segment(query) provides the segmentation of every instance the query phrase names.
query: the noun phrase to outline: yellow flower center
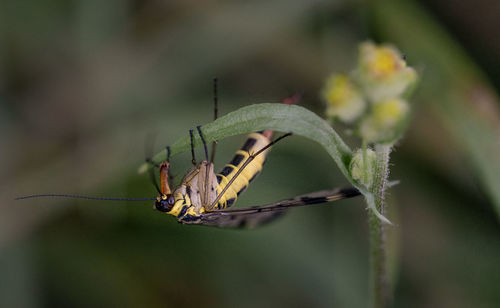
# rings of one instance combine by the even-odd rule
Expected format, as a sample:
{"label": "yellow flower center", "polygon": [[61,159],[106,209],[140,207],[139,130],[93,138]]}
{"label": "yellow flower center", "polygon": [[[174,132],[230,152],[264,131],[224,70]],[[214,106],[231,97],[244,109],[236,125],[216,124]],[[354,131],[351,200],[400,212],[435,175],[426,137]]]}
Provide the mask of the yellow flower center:
{"label": "yellow flower center", "polygon": [[375,119],[377,123],[384,125],[391,126],[398,122],[405,114],[408,108],[407,104],[403,101],[399,99],[392,99],[374,104],[373,110],[373,114]]}
{"label": "yellow flower center", "polygon": [[399,64],[400,60],[393,50],[386,48],[378,48],[375,50],[374,59],[370,63],[370,70],[377,76],[383,78],[388,76],[394,73],[400,66]]}
{"label": "yellow flower center", "polygon": [[353,90],[351,86],[347,77],[345,76],[336,76],[329,80],[328,83],[325,95],[328,103],[333,106],[341,106],[346,104],[353,94]]}

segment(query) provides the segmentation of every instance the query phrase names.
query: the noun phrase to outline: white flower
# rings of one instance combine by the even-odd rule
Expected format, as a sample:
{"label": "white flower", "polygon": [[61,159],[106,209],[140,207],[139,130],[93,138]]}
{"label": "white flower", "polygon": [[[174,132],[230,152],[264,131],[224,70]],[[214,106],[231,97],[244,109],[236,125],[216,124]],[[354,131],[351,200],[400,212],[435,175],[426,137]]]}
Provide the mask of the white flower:
{"label": "white flower", "polygon": [[407,66],[403,57],[397,49],[390,45],[383,45],[377,46],[371,42],[367,42],[360,45],[359,68],[358,66],[357,77],[367,96],[372,101],[377,101],[400,96],[410,85],[416,81],[417,75],[414,69]]}
{"label": "white flower", "polygon": [[327,104],[327,108],[326,113],[329,118],[339,118],[342,122],[350,123],[359,118],[366,108],[366,103],[356,87],[349,79],[347,75],[332,75],[327,80],[322,92],[322,98]]}
{"label": "white flower", "polygon": [[394,143],[401,134],[402,125],[407,118],[409,107],[407,102],[398,98],[394,98],[374,103],[370,114],[362,120],[359,130],[359,133],[363,139],[368,142],[385,143]]}

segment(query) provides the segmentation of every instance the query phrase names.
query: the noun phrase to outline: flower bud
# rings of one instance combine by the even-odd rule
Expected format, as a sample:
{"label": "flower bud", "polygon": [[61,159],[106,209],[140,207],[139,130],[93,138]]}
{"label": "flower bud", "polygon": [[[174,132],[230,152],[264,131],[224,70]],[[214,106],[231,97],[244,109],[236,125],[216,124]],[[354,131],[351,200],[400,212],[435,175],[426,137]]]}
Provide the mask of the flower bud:
{"label": "flower bud", "polygon": [[402,125],[405,121],[408,115],[409,107],[407,102],[398,98],[377,102],[372,105],[372,113],[362,120],[359,130],[362,139],[368,142],[381,143],[395,143],[401,134]]}
{"label": "flower bud", "polygon": [[371,42],[367,42],[360,45],[359,65],[357,75],[362,86],[370,100],[375,101],[401,96],[407,88],[417,79],[417,75],[414,69],[406,65],[406,62],[398,50],[394,47],[390,45],[383,45],[377,46]]}
{"label": "flower bud", "polygon": [[354,155],[350,163],[349,168],[352,178],[357,182],[363,185],[367,188],[370,188],[372,185],[375,172],[376,155],[374,151],[370,149],[366,149],[364,154],[362,149],[358,149]]}
{"label": "flower bud", "polygon": [[322,92],[322,98],[327,104],[327,108],[326,113],[329,118],[338,118],[342,121],[348,123],[355,121],[363,112],[365,110],[366,104],[363,98],[354,84],[349,79],[347,75],[333,75],[327,79],[326,84]]}

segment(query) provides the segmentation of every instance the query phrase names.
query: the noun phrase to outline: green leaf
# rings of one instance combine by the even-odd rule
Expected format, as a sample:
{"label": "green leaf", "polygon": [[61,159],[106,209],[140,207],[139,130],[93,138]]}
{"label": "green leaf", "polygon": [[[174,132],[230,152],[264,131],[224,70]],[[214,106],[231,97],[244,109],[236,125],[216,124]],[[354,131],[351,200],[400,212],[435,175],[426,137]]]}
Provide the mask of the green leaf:
{"label": "green leaf", "polygon": [[[300,106],[280,104],[272,104],[266,103],[252,105],[241,108],[215,120],[215,121],[202,126],[202,131],[207,143],[209,143],[215,140],[220,140],[230,136],[244,134],[269,129],[284,132],[291,132],[297,135],[303,136],[315,141],[322,145],[336,163],[341,171],[351,182],[348,168],[352,155],[352,151],[343,141],[328,123],[314,113]],[[190,142],[188,134],[171,145],[171,156],[190,150]],[[166,151],[164,150],[153,157],[153,162],[159,162],[166,159]],[[195,147],[201,145],[201,141],[197,133],[195,133],[194,143]],[[149,164],[143,164],[139,170],[140,174],[149,168]]]}
{"label": "green leaf", "polygon": [[[266,103],[247,106],[232,112],[212,122],[202,126],[202,131],[207,143],[225,138],[230,136],[244,134],[269,129],[284,132],[290,132],[311,139],[322,145],[336,163],[341,171],[351,184],[360,190],[367,200],[375,200],[375,196],[365,187],[355,182],[350,175],[349,167],[353,154],[351,150],[327,122],[312,112],[300,106],[281,104],[270,104]],[[170,146],[172,156],[190,150],[190,137],[186,135]],[[373,203],[368,202],[368,206],[376,216],[386,223],[390,223],[376,208]],[[166,159],[166,151],[164,150],[152,157],[153,162],[157,163]],[[196,132],[194,138],[194,147],[200,146],[202,141]],[[151,165],[145,163],[139,169],[139,173],[146,172]]]}

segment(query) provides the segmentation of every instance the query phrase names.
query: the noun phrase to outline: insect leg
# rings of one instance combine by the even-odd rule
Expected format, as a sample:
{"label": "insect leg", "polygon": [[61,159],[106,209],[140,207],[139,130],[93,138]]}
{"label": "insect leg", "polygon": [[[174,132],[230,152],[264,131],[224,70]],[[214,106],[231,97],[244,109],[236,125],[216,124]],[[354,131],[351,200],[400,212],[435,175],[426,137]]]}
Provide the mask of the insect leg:
{"label": "insect leg", "polygon": [[[154,134],[148,134],[145,141],[144,148],[146,159],[145,157],[145,162],[153,167],[159,168],[159,165],[155,164],[152,160],[151,157],[151,153],[153,152],[155,137],[157,136]],[[159,193],[161,193],[161,191],[156,180],[155,172],[155,168],[149,168],[149,173],[151,181],[154,186]]]}
{"label": "insect leg", "polygon": [[[203,194],[201,197],[201,202],[203,205],[209,202],[210,187],[214,184],[210,181],[210,175],[213,174],[213,164],[209,163],[208,162],[208,152],[206,142],[201,130],[201,126],[197,126],[197,129],[202,142],[204,147],[205,155],[205,159],[209,165],[201,166],[200,173],[201,176],[201,170],[205,171],[203,183],[199,186],[203,186]],[[211,189],[215,191],[215,187]],[[203,162],[202,165],[204,165]]]}
{"label": "insect leg", "polygon": [[[171,153],[170,146],[166,146],[166,162],[169,163],[170,163],[170,159]],[[173,176],[171,172],[170,168],[168,168],[168,179],[170,183],[173,183]]]}
{"label": "insect leg", "polygon": [[166,161],[160,164],[160,187],[161,195],[166,195],[171,193],[171,190],[169,184],[170,176],[169,165],[170,165],[168,161]]}
{"label": "insect leg", "polygon": [[[152,168],[149,168],[149,172],[151,180],[154,186],[158,192],[159,193],[161,194],[161,191],[156,180],[155,172],[153,171],[156,169]],[[159,167],[158,165],[154,164],[150,158],[147,158],[145,159],[146,163],[150,164],[155,167]]]}
{"label": "insect leg", "polygon": [[241,173],[247,165],[251,163],[257,156],[284,138],[289,136],[293,134],[291,133],[286,133],[268,144],[262,148],[254,154],[249,155],[248,157],[242,165],[234,175],[229,181],[222,191],[218,194],[216,198],[211,205],[210,208],[213,208],[231,185],[235,180]]}
{"label": "insect leg", "polygon": [[193,129],[189,130],[191,145],[192,162],[192,163],[195,167],[197,165],[195,157],[194,149],[193,134],[193,130],[191,130]]}
{"label": "insect leg", "polygon": [[171,153],[170,146],[166,146],[166,161],[169,162],[170,160]]}
{"label": "insect leg", "polygon": [[197,129],[199,134],[204,147],[205,155],[206,160],[208,161],[208,152],[206,142],[203,135],[201,130],[201,126],[197,126]]}
{"label": "insect leg", "polygon": [[[216,76],[213,80],[213,89],[214,99],[213,97],[214,103],[214,122],[218,117],[218,93],[217,84],[218,80]],[[212,143],[212,150],[211,155],[210,162],[213,163],[215,155],[215,151],[217,142],[215,139]]]}

